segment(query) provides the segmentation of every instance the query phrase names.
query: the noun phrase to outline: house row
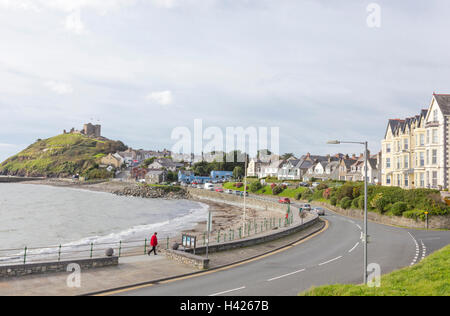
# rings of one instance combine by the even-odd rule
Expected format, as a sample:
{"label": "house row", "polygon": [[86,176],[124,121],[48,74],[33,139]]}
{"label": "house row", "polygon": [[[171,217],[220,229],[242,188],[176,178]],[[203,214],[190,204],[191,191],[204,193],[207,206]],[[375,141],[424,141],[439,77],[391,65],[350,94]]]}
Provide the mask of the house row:
{"label": "house row", "polygon": [[450,95],[442,94],[434,94],[428,107],[419,111],[417,115],[403,119],[389,119],[387,125],[384,138],[381,142],[383,158],[381,172],[382,184],[386,186],[396,186],[404,188],[424,188],[445,189],[449,188],[450,176],[449,136],[450,132]]}
{"label": "house row", "polygon": [[[288,180],[309,181],[313,179],[325,180],[364,181],[364,175],[365,161],[363,153],[357,157],[356,155],[350,156],[341,154],[321,156],[308,153],[299,159],[293,157],[286,160],[279,160],[264,162],[257,159],[253,159],[249,162],[247,176],[262,178],[275,177],[279,180]],[[371,156],[369,151],[368,166],[368,179],[369,183],[376,184],[380,182],[380,170],[379,166],[381,159],[381,153]]]}
{"label": "house row", "polygon": [[[157,151],[135,150],[130,148],[125,151],[119,152],[113,154],[109,154],[101,159],[101,164],[107,166],[111,166],[117,169],[121,168],[124,164],[128,167],[134,167],[140,164],[147,159],[152,158],[158,158],[154,161],[164,161],[160,164],[170,164],[165,161],[171,161],[170,156],[171,152],[165,149],[162,151]],[[155,169],[159,169],[157,165],[154,165]],[[170,165],[174,172],[176,168],[173,170],[173,165]]]}
{"label": "house row", "polygon": [[180,170],[178,173],[178,181],[184,183],[190,183],[188,184],[195,182],[200,183],[221,182],[230,180],[233,176],[233,172],[231,171],[211,171],[210,176],[196,176],[192,171]]}

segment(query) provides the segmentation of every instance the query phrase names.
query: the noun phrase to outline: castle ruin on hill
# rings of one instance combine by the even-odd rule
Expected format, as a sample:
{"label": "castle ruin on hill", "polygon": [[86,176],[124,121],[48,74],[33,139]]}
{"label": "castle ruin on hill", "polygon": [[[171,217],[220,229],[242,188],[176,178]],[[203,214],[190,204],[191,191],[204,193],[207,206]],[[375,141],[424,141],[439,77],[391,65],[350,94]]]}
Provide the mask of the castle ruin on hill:
{"label": "castle ruin on hill", "polygon": [[75,128],[72,128],[69,133],[65,130],[62,132],[65,134],[80,134],[85,135],[91,137],[101,137],[101,125],[94,125],[90,123],[86,123],[88,124],[84,124],[83,128],[80,132],[80,130],[75,130]]}

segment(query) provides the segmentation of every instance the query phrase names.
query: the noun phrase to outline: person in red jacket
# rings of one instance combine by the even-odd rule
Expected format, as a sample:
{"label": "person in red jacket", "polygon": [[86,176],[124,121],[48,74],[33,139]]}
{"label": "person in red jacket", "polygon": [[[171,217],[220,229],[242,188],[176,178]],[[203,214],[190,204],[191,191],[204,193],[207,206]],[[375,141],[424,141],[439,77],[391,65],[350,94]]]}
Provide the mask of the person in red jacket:
{"label": "person in red jacket", "polygon": [[149,256],[153,251],[155,255],[157,255],[156,250],[157,245],[158,245],[157,235],[156,231],[153,236],[151,238],[150,244],[152,247],[152,248],[148,253]]}

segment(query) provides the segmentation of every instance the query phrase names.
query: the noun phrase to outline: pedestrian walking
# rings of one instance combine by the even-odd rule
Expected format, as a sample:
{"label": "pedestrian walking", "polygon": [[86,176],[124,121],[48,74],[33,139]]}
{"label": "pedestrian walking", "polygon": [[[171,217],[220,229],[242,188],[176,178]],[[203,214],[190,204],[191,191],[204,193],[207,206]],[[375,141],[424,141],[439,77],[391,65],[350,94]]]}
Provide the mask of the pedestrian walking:
{"label": "pedestrian walking", "polygon": [[152,248],[148,253],[149,256],[153,251],[155,255],[157,255],[156,248],[158,244],[157,236],[157,232],[155,232],[151,238],[150,245]]}

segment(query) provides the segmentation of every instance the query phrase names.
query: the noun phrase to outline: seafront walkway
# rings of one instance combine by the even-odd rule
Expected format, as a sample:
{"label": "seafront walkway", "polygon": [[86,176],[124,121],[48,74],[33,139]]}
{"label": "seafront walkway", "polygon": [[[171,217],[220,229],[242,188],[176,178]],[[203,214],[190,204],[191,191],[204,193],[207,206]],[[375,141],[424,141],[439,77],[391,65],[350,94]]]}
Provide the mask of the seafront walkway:
{"label": "seafront walkway", "polygon": [[[82,271],[80,275],[80,287],[69,287],[67,281],[73,277],[71,272],[39,275],[32,275],[18,278],[0,279],[0,296],[16,296],[20,295],[41,296],[59,296],[84,295],[96,292],[123,287],[146,282],[151,283],[187,275],[198,273],[198,269],[170,260],[164,256],[164,249],[156,256],[137,256],[120,258],[118,266],[108,267]],[[219,268],[272,252],[273,251],[285,247],[314,233],[325,225],[322,221],[301,231],[274,241],[248,247],[209,254],[211,269]]]}

